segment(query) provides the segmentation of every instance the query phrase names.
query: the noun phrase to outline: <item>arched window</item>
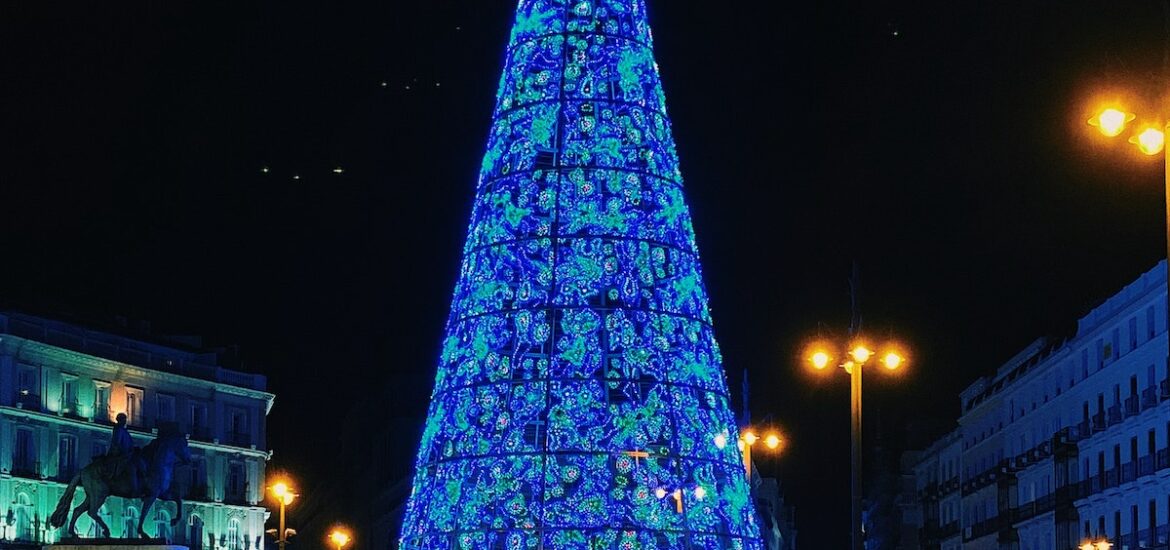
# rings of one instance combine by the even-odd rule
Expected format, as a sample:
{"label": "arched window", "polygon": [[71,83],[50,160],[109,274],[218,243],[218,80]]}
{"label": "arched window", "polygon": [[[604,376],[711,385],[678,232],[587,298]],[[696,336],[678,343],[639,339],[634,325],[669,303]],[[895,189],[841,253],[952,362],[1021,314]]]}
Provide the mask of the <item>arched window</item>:
{"label": "arched window", "polygon": [[17,540],[31,541],[35,540],[32,523],[32,507],[30,497],[25,493],[19,493],[17,497],[16,506],[16,520],[15,531]]}
{"label": "arched window", "polygon": [[201,550],[203,547],[203,521],[200,516],[191,513],[188,523],[188,528],[186,544],[191,550]]}
{"label": "arched window", "polygon": [[240,523],[238,519],[231,519],[228,524],[227,537],[227,550],[239,550],[242,548],[240,534]]}
{"label": "arched window", "polygon": [[124,509],[123,518],[123,538],[132,538],[136,536],[139,516],[138,510],[132,506],[128,506]]}
{"label": "arched window", "polygon": [[170,514],[163,508],[162,503],[157,503],[154,515],[155,528],[155,536],[168,542],[171,540],[170,518]]}

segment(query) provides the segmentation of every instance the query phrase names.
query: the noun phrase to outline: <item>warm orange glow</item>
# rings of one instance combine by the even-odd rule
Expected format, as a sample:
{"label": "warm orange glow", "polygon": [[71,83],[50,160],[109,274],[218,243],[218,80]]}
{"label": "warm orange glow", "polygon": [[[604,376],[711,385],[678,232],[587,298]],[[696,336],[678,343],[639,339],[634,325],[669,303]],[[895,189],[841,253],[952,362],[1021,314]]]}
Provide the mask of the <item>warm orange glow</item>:
{"label": "warm orange glow", "polygon": [[864,345],[859,345],[850,351],[850,355],[857,364],[865,364],[874,353]]}
{"label": "warm orange glow", "polygon": [[770,449],[776,449],[782,444],[782,439],[778,435],[773,433],[767,436],[764,441],[766,446]]}
{"label": "warm orange glow", "polygon": [[846,373],[852,375],[855,364],[853,361],[848,361],[842,365],[842,367]]}
{"label": "warm orange glow", "polygon": [[1165,136],[1162,131],[1152,127],[1148,127],[1129,141],[1138,145],[1141,152],[1147,155],[1155,155],[1159,153],[1163,150],[1165,143]]}
{"label": "warm orange glow", "polygon": [[1096,545],[1091,542],[1086,542],[1080,546],[1078,550],[1096,550]]}
{"label": "warm orange glow", "polygon": [[1096,543],[1097,550],[1109,550],[1113,545],[1107,541],[1103,540]]}
{"label": "warm orange glow", "polygon": [[749,445],[753,445],[760,439],[753,431],[748,431],[743,434],[743,440]]}
{"label": "warm orange glow", "polygon": [[291,504],[295,499],[298,496],[285,481],[279,481],[269,487],[277,501],[286,506]]}
{"label": "warm orange glow", "polygon": [[350,542],[350,535],[346,532],[340,529],[336,529],[330,533],[329,538],[332,543],[336,545],[339,550]]}
{"label": "warm orange glow", "polygon": [[882,363],[888,370],[896,370],[903,363],[904,359],[899,353],[891,351],[891,352],[886,353],[882,359]]}
{"label": "warm orange glow", "polygon": [[1088,121],[1090,125],[1097,127],[1101,133],[1107,136],[1112,137],[1119,135],[1124,130],[1126,123],[1134,119],[1134,115],[1129,114],[1115,108],[1108,108],[1103,110],[1098,114]]}
{"label": "warm orange glow", "polygon": [[821,370],[826,368],[831,360],[829,354],[824,351],[815,351],[810,358],[811,363],[816,369]]}

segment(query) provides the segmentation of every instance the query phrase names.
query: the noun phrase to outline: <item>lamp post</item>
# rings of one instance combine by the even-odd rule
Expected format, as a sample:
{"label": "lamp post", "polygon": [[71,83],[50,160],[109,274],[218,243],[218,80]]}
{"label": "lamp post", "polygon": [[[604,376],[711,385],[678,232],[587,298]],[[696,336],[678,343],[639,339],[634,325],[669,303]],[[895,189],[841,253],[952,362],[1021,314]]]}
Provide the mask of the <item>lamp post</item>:
{"label": "lamp post", "polygon": [[337,550],[343,550],[343,547],[351,541],[351,538],[346,529],[338,527],[334,529],[329,536],[329,540],[336,545]]}
{"label": "lamp post", "polygon": [[274,484],[270,489],[280,505],[279,518],[279,530],[277,534],[277,543],[280,550],[284,550],[287,543],[288,534],[285,521],[285,508],[293,502],[298,495],[289,487],[287,483],[282,481]]}
{"label": "lamp post", "polygon": [[[1153,156],[1163,153],[1164,198],[1166,209],[1166,240],[1168,264],[1167,291],[1170,296],[1170,155],[1164,154],[1166,133],[1170,133],[1170,118],[1164,123],[1143,122],[1140,126],[1140,130],[1132,134],[1128,141],[1136,145],[1139,151],[1148,156]],[[1136,115],[1116,106],[1109,106],[1102,109],[1092,118],[1088,120],[1088,124],[1095,127],[1106,137],[1116,137],[1125,132],[1127,126],[1136,119]],[[1170,331],[1170,308],[1167,308],[1167,327]],[[1170,340],[1168,340],[1167,358],[1170,358]]]}
{"label": "lamp post", "polygon": [[[861,526],[862,442],[862,368],[878,355],[859,337],[855,328],[851,328],[849,341],[836,345],[829,341],[818,341],[808,347],[807,359],[817,372],[825,372],[828,366],[837,361],[838,356],[843,360],[837,365],[850,376],[851,444],[851,516],[852,550],[863,550],[863,538]],[[879,361],[887,371],[895,371],[905,363],[904,353],[891,343],[885,345]],[[839,355],[833,351],[837,348],[848,350]]]}
{"label": "lamp post", "polygon": [[1110,550],[1113,545],[1105,539],[1103,538],[1098,540],[1087,540],[1078,547],[1079,550]]}
{"label": "lamp post", "polygon": [[[761,439],[752,428],[746,428],[740,437],[738,444],[742,452],[747,479],[750,491],[752,479],[752,450],[755,444],[762,441],[767,448],[772,451],[779,452],[780,447],[785,443],[785,439],[777,432],[770,432]],[[721,449],[726,443],[726,436],[722,434],[718,434],[715,440],[716,446]]]}

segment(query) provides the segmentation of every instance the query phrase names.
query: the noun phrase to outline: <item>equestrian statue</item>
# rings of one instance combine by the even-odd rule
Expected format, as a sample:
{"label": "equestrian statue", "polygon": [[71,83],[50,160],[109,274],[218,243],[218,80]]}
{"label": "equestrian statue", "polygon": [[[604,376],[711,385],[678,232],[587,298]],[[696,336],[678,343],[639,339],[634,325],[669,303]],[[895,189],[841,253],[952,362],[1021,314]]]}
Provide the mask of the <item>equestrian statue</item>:
{"label": "equestrian statue", "polygon": [[173,423],[160,425],[158,437],[141,448],[134,447],[126,425],[126,414],[118,414],[112,435],[110,448],[106,455],[96,458],[72,478],[50,518],[50,524],[55,528],[63,527],[78,484],[84,489],[85,497],[82,503],[73,509],[69,524],[69,536],[76,537],[76,522],[82,513],[87,513],[100,528],[99,537],[110,537],[110,529],[98,513],[108,496],[141,499],[142,505],[136,532],[142,538],[149,538],[142,527],[154,502],[159,499],[177,502],[179,512],[171,521],[172,527],[177,524],[182,514],[182,498],[172,484],[174,470],[177,464],[188,464],[191,458],[186,438]]}

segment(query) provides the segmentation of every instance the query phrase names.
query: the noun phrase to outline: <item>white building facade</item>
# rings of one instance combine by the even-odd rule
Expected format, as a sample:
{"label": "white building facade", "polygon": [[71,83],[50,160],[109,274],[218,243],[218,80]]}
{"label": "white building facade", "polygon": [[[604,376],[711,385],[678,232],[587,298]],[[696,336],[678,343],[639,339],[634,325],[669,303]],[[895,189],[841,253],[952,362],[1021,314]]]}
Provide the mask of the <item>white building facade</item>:
{"label": "white building facade", "polygon": [[[267,459],[265,422],[275,397],[266,391],[266,377],[219,367],[217,353],[197,351],[198,341],[158,343],[18,313],[0,313],[0,546],[28,546],[54,542],[67,535],[65,528],[53,530],[47,521],[71,477],[93,457],[106,453],[115,415],[125,412],[135,445],[144,446],[164,423],[173,423],[188,436],[193,462],[176,470],[174,482],[185,499],[181,510],[172,502],[155,502],[144,525],[145,532],[197,550],[254,550],[262,546],[267,511],[261,507]],[[111,497],[101,511],[113,537],[131,537],[136,531],[140,502]],[[85,514],[78,520],[78,534],[95,536],[95,527]],[[75,506],[85,497],[80,489],[74,499]],[[173,529],[169,521],[177,516],[180,521]]]}
{"label": "white building facade", "polygon": [[1170,538],[1170,381],[1167,372],[1167,312],[1166,267],[1164,261],[1079,320],[1076,336],[1062,342],[1036,341],[987,377],[975,382],[961,394],[962,412],[956,429],[927,449],[915,470],[924,519],[920,537],[927,549],[1071,550],[1090,538],[1107,538],[1116,550],[1167,549]]}

